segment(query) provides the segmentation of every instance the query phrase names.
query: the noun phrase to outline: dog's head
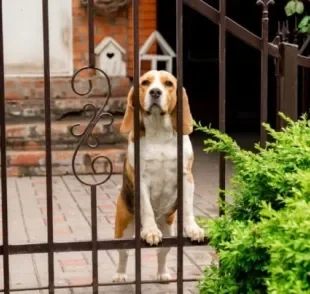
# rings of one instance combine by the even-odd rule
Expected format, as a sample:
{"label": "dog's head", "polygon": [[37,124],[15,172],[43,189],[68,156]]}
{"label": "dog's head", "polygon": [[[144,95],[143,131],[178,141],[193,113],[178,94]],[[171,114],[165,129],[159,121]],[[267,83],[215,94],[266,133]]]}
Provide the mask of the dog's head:
{"label": "dog's head", "polygon": [[[140,78],[139,91],[140,110],[141,116],[158,115],[170,115],[172,123],[174,129],[177,130],[177,111],[176,107],[177,103],[177,80],[173,75],[166,71],[159,71],[153,70],[146,73]],[[120,129],[122,133],[128,133],[133,129],[134,121],[134,90],[132,87],[128,95],[126,113]],[[188,98],[184,87],[182,96],[183,102],[183,134],[187,135],[191,133],[193,129],[193,121],[189,106]]]}

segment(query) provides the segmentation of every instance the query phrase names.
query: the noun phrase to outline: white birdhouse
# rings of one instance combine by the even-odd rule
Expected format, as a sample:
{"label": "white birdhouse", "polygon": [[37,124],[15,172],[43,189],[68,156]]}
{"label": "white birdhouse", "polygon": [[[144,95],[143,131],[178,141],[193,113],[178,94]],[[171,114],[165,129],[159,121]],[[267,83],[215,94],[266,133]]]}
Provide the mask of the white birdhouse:
{"label": "white birdhouse", "polygon": [[[176,54],[172,48],[158,31],[154,31],[149,37],[140,49],[139,53],[140,55],[140,68],[141,66],[141,62],[142,60],[146,60],[151,61],[151,69],[156,70],[158,69],[158,61],[162,61],[166,63],[166,70],[171,73],[172,73],[173,69],[173,58],[175,58]],[[162,55],[152,54],[148,54],[148,52],[151,47],[156,41],[157,44],[163,53]]]}
{"label": "white birdhouse", "polygon": [[126,65],[123,59],[123,54],[126,54],[126,50],[117,42],[111,37],[105,37],[99,44],[95,49],[96,59],[96,66],[104,71],[109,77],[122,76],[126,76]]}

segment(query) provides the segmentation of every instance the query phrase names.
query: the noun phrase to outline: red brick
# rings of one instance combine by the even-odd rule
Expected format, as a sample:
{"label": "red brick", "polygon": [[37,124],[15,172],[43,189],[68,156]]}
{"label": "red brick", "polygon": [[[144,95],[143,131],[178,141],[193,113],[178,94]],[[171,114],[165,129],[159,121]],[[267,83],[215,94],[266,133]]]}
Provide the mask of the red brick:
{"label": "red brick", "polygon": [[[47,210],[47,207],[45,206],[41,206],[40,209],[42,214],[46,214]],[[53,211],[54,213],[57,212],[55,213],[59,212],[59,208],[54,205],[53,207]]]}
{"label": "red brick", "polygon": [[23,165],[34,165],[39,166],[37,165],[42,165],[45,157],[45,152],[39,151],[26,152],[28,153],[22,152],[10,152],[9,157],[9,164],[14,166],[15,164],[16,166]]}
{"label": "red brick", "polygon": [[[53,222],[57,224],[61,223],[65,223],[65,220],[63,216],[54,216],[53,218]],[[45,223],[46,225],[47,223],[47,218],[44,217],[43,220]]]}
{"label": "red brick", "polygon": [[70,286],[88,285],[92,283],[92,279],[90,277],[88,278],[81,278],[69,279],[68,282]]}
{"label": "red brick", "polygon": [[34,141],[31,141],[27,142],[23,145],[24,149],[29,150],[36,150],[40,149],[41,146],[40,143]]}
{"label": "red brick", "polygon": [[158,258],[153,254],[144,254],[142,257],[143,261],[154,261]]}
{"label": "red brick", "polygon": [[54,227],[54,234],[56,235],[63,236],[67,236],[72,235],[72,232],[68,229],[70,228],[58,228]]}
{"label": "red brick", "polygon": [[9,100],[20,99],[20,94],[16,91],[6,91],[5,95],[5,99]]}
{"label": "red brick", "polygon": [[16,87],[16,85],[15,81],[11,80],[5,80],[5,89],[11,89]]}
{"label": "red brick", "polygon": [[103,212],[103,213],[108,212],[115,211],[116,208],[114,204],[103,204],[99,205],[99,206]]}
{"label": "red brick", "polygon": [[36,89],[40,89],[44,88],[44,80],[42,79],[38,80],[36,80],[34,84],[34,85]]}
{"label": "red brick", "polygon": [[7,170],[7,176],[10,177],[17,177],[22,176],[22,173],[19,167],[8,167]]}
{"label": "red brick", "polygon": [[62,266],[72,266],[87,265],[87,263],[85,259],[68,259],[64,260],[61,260],[59,261]]}
{"label": "red brick", "polygon": [[107,221],[109,223],[114,225],[115,223],[115,215],[106,215],[105,218]]}
{"label": "red brick", "polygon": [[[45,150],[33,151],[30,150],[26,152],[22,151],[10,151],[7,153],[8,159],[8,173],[12,176],[24,176],[45,175],[45,171],[41,169],[45,166]],[[113,173],[121,173],[123,169],[124,156],[126,152],[125,148],[120,148],[118,149],[101,149],[81,150],[78,154],[76,164],[75,166],[79,174],[86,174],[93,173],[90,163],[90,160],[99,155],[107,156],[113,162]],[[56,168],[56,175],[72,174],[72,169],[71,164],[72,160],[73,150],[59,150],[53,151],[52,156],[53,171],[54,173]],[[98,172],[109,172],[110,168],[106,165],[104,160],[97,161],[96,168],[99,168]],[[103,179],[106,175],[102,175]]]}
{"label": "red brick", "polygon": [[28,135],[28,129],[24,127],[26,126],[24,124],[22,125],[8,125],[6,129],[6,133],[7,137],[24,137]]}

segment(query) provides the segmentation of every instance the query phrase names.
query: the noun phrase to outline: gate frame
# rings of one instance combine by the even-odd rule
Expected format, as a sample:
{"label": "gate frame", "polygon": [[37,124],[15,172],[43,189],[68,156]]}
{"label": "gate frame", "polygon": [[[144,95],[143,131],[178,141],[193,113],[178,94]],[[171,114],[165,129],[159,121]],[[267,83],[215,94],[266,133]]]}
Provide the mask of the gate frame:
{"label": "gate frame", "polygon": [[[42,0],[43,27],[45,118],[46,156],[47,222],[48,243],[10,245],[8,235],[8,207],[6,145],[5,95],[3,41],[3,27],[2,16],[0,12],[0,106],[1,160],[2,216],[3,244],[0,248],[0,253],[3,257],[4,271],[4,288],[0,292],[7,293],[21,291],[48,290],[50,294],[54,293],[56,289],[73,288],[78,286],[55,286],[54,265],[54,253],[58,252],[79,251],[92,251],[93,280],[91,284],[80,285],[77,287],[92,287],[94,293],[98,293],[100,286],[136,284],[136,293],[141,293],[141,284],[155,283],[159,281],[141,281],[141,249],[151,247],[140,239],[140,213],[135,214],[136,227],[134,239],[123,239],[98,241],[97,228],[97,186],[105,183],[111,176],[113,172],[112,162],[108,158],[101,156],[95,157],[92,161],[92,168],[99,158],[107,160],[110,166],[110,171],[106,178],[94,184],[83,181],[75,171],[75,160],[81,145],[96,148],[100,142],[95,138],[96,144],[90,144],[88,138],[94,138],[91,132],[102,117],[107,116],[112,120],[107,124],[112,124],[114,116],[104,111],[111,94],[111,86],[109,78],[101,69],[95,67],[94,40],[94,0],[88,0],[89,65],[78,70],[72,77],[72,88],[75,93],[81,96],[89,94],[92,89],[92,84],[89,79],[89,90],[83,93],[79,92],[75,89],[75,78],[83,71],[99,71],[106,77],[108,84],[108,96],[104,105],[99,110],[95,105],[86,104],[83,109],[92,111],[93,115],[88,125],[82,133],[78,133],[74,130],[79,124],[72,126],[71,131],[73,136],[80,138],[72,159],[72,167],[77,180],[91,188],[91,211],[92,237],[91,241],[59,243],[54,243],[53,228],[53,202],[51,138],[51,110],[49,44],[48,0]],[[178,135],[177,140],[178,158],[177,162],[178,208],[177,237],[165,238],[157,247],[177,247],[177,279],[169,281],[177,283],[177,294],[183,293],[183,283],[197,280],[183,278],[183,248],[189,246],[204,246],[208,244],[208,238],[202,243],[192,242],[183,236],[183,166],[182,103],[183,71],[182,67],[183,57],[183,5],[186,4],[206,17],[210,20],[219,25],[219,128],[221,132],[225,132],[226,69],[226,32],[230,32],[243,41],[261,52],[261,121],[267,121],[268,81],[268,56],[275,58],[279,72],[278,78],[283,91],[277,89],[280,102],[278,108],[293,119],[297,119],[297,67],[310,68],[310,58],[300,55],[295,46],[282,42],[279,46],[268,42],[269,25],[268,8],[274,0],[258,0],[257,2],[262,8],[262,36],[258,37],[226,16],[226,0],[220,0],[220,7],[219,11],[200,0],[176,0],[177,6],[176,28],[177,46],[177,125]],[[9,255],[20,254],[32,254],[35,253],[48,253],[48,286],[44,287],[17,289],[10,289]],[[134,282],[120,283],[108,283],[100,284],[98,280],[98,250],[114,250],[117,249],[136,249],[135,265],[136,269],[136,278]],[[134,54],[134,97],[136,105],[134,112],[134,131],[139,134],[139,79],[140,75],[139,60],[139,0],[133,0]],[[135,135],[135,187],[136,191],[135,211],[140,211],[140,151],[139,138]],[[220,153],[219,158],[219,185],[220,191],[225,190],[225,161],[224,154]],[[267,138],[266,130],[261,127],[260,141],[262,146],[265,146]],[[219,192],[220,199],[225,200],[225,193]],[[0,11],[2,10],[2,0],[0,0]],[[224,213],[221,209],[220,215]]]}

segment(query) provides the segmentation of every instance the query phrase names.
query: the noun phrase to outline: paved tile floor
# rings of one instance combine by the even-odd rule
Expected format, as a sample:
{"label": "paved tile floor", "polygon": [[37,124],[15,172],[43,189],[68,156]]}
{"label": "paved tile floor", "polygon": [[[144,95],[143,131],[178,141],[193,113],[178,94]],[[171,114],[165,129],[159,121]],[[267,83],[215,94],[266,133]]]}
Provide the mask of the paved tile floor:
{"label": "paved tile floor", "polygon": [[[23,178],[8,178],[9,209],[9,244],[20,244],[42,242],[47,242],[46,209],[46,186],[44,177]],[[74,176],[53,177],[54,223],[54,236],[55,242],[90,240],[91,234],[90,220],[91,216],[90,201],[90,189],[77,181]],[[216,217],[218,212],[216,201],[218,184],[218,155],[207,155],[202,152],[202,144],[198,142],[195,146],[195,155],[194,172],[196,184],[195,211],[196,216]],[[48,281],[47,254],[10,255],[11,287],[16,288],[46,286]],[[92,274],[91,252],[55,253],[55,285],[77,285],[90,283]],[[108,182],[98,188],[98,231],[99,239],[113,238],[115,203],[121,184],[121,175],[114,175]],[[212,250],[208,247],[193,247],[185,249],[184,258],[184,277],[189,278],[198,278],[202,276],[203,269],[210,264],[212,257]],[[116,267],[117,251],[99,251],[99,282],[111,282]],[[142,279],[155,279],[157,262],[155,249],[142,249]],[[143,286],[143,293],[176,293],[176,284],[151,284]],[[134,293],[134,286],[123,286],[103,287],[100,293]],[[176,250],[172,249],[169,255],[169,266],[174,277],[176,276],[177,265],[176,260]],[[72,290],[57,290],[57,293],[92,293],[91,288],[76,288]],[[128,266],[129,278],[134,280],[134,252],[132,249]],[[196,283],[185,283],[185,293],[197,293]],[[227,184],[232,171],[231,165],[227,164]],[[46,291],[29,291],[23,293],[49,293]],[[2,258],[0,259],[0,270],[3,274]],[[3,279],[0,275],[0,289],[3,285]],[[84,177],[90,179],[91,175]]]}

